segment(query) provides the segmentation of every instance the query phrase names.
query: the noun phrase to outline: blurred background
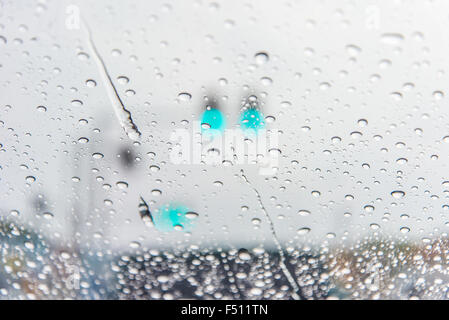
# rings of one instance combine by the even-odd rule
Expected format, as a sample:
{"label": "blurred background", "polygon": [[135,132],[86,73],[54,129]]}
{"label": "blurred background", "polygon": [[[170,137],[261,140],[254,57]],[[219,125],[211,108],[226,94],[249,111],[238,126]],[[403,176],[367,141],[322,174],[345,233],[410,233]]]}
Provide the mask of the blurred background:
{"label": "blurred background", "polygon": [[448,269],[449,121],[448,88],[449,42],[449,3],[445,1],[237,1],[175,0],[133,1],[0,0],[0,299],[449,299]]}

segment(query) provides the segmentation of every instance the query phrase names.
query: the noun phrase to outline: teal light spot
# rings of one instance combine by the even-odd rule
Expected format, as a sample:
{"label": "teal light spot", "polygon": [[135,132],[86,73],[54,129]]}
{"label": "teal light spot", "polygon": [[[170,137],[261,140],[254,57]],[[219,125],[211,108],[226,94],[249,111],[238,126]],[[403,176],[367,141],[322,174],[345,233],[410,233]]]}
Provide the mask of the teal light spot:
{"label": "teal light spot", "polygon": [[209,136],[214,137],[222,134],[225,128],[225,119],[221,111],[217,109],[211,108],[207,108],[204,112],[202,116],[201,123],[202,133]]}
{"label": "teal light spot", "polygon": [[157,229],[164,232],[168,232],[178,230],[187,231],[191,230],[194,225],[194,219],[196,214],[191,212],[187,207],[180,205],[172,204],[168,204],[161,207],[155,212],[154,219],[154,224]]}
{"label": "teal light spot", "polygon": [[263,129],[265,126],[265,122],[264,122],[262,113],[257,109],[255,108],[248,108],[244,110],[243,110],[240,117],[240,125],[242,130],[246,133],[250,133],[257,134],[259,130]]}

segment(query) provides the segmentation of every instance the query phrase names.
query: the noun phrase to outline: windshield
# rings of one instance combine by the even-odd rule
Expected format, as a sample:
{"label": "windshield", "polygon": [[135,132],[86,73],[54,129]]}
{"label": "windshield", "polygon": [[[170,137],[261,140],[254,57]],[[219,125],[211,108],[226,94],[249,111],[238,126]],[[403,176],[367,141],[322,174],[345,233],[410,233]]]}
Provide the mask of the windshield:
{"label": "windshield", "polygon": [[0,299],[446,299],[448,286],[447,245],[449,176],[446,162],[449,156],[448,66],[449,60],[448,1],[252,1],[55,1],[0,1]]}

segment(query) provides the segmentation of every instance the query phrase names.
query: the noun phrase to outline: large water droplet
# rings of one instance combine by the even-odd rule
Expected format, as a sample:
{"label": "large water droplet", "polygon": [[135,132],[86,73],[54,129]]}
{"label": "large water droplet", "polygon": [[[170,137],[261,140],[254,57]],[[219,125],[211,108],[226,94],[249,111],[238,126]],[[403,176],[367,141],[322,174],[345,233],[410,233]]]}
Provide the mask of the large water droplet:
{"label": "large water droplet", "polygon": [[394,191],[392,192],[391,193],[391,194],[394,198],[399,199],[404,197],[405,196],[405,192],[401,191]]}

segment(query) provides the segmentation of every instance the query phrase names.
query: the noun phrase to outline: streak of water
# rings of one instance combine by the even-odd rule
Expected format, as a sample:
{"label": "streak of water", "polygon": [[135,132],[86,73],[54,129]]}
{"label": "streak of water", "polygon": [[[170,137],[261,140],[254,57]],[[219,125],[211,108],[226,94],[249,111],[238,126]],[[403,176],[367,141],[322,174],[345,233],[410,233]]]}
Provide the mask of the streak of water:
{"label": "streak of water", "polygon": [[98,50],[93,40],[92,34],[90,29],[86,21],[83,21],[87,35],[88,43],[90,49],[93,53],[94,58],[103,83],[107,91],[109,99],[114,110],[114,112],[120,124],[129,138],[133,140],[137,140],[140,138],[141,134],[136,125],[133,121],[130,111],[126,108],[115,86],[109,73],[105,63]]}
{"label": "streak of water", "polygon": [[247,177],[243,169],[242,168],[240,172],[243,179],[253,190],[257,197],[261,209],[264,214],[269,225],[271,233],[279,254],[280,258],[280,266],[284,274],[294,291],[291,296],[296,300],[300,300],[300,297],[298,293],[300,293],[300,289],[293,276],[286,266],[285,261],[285,255],[282,247],[276,233],[273,222],[264,205],[260,194]]}

